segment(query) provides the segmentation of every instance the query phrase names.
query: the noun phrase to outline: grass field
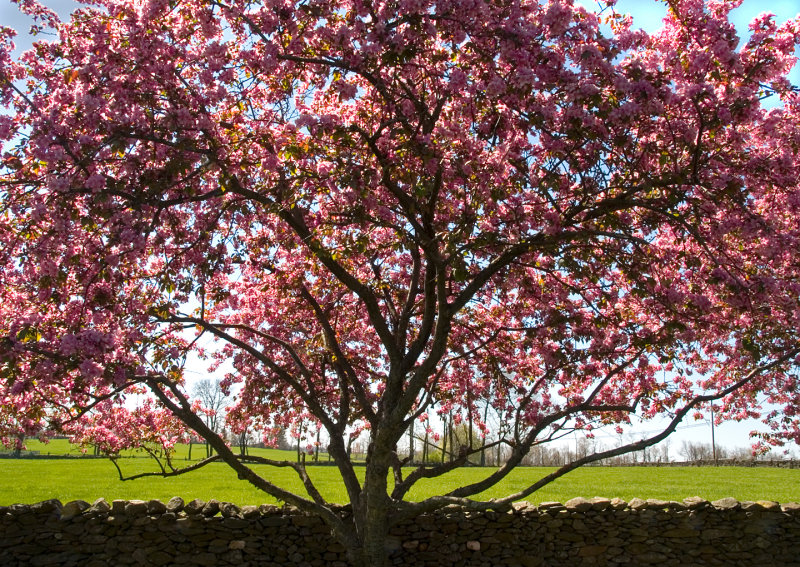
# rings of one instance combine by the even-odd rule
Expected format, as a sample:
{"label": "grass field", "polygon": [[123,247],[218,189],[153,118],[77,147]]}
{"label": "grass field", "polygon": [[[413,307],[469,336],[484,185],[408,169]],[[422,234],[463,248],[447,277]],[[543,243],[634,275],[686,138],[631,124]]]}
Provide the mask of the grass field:
{"label": "grass field", "polygon": [[[26,452],[38,454],[40,456],[62,456],[66,455],[75,456],[81,456],[85,453],[77,446],[72,444],[66,439],[53,439],[46,443],[33,439],[27,439],[25,443]],[[295,453],[291,451],[283,451],[275,449],[251,448],[247,451],[254,455],[277,460],[296,459]],[[176,444],[173,459],[177,462],[185,463],[189,456],[189,446],[185,444]],[[205,445],[195,443],[191,451],[192,461],[197,461],[205,457]],[[122,456],[137,457],[147,457],[143,452],[128,451],[122,453]],[[92,454],[91,447],[85,454]]]}
{"label": "grass field", "polygon": [[[242,481],[224,464],[214,463],[196,472],[173,478],[150,478],[121,482],[112,463],[105,459],[0,459],[0,505],[35,502],[56,497],[63,502],[76,499],[92,501],[102,496],[110,501],[114,499],[168,499],[176,494],[187,500],[197,498],[207,500],[211,498],[243,504],[275,503],[272,498]],[[694,495],[711,500],[730,496],[742,500],[800,501],[800,469],[726,467],[587,467],[571,473],[526,498],[530,502],[565,501],[576,496],[620,497],[629,500],[635,497],[677,500]],[[493,469],[473,467],[459,470],[437,479],[420,482],[409,497],[418,500],[434,494],[441,494],[457,486],[478,480],[491,473]],[[499,497],[516,491],[549,473],[552,469],[531,467],[516,470],[483,497]],[[309,467],[311,476],[324,496],[332,501],[345,503],[346,496],[334,467]],[[262,475],[280,486],[301,492],[301,486],[293,470],[255,467]],[[155,470],[152,461],[142,458],[123,458],[119,462],[126,474]],[[28,442],[28,447],[43,453],[62,454],[66,451],[77,451],[61,441],[54,441],[43,448]],[[253,451],[276,458],[292,458],[292,453],[265,449]],[[179,448],[178,463],[186,463],[184,448]],[[194,446],[193,457],[202,455],[203,447]]]}

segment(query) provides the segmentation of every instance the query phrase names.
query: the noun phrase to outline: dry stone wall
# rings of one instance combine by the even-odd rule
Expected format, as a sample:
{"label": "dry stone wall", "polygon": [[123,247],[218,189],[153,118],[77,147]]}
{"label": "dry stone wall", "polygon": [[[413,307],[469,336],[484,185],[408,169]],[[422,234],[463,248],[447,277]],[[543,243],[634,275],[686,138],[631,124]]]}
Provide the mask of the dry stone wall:
{"label": "dry stone wall", "polygon": [[[800,566],[800,504],[779,504],[772,502],[739,502],[731,498],[713,502],[692,498],[679,502],[635,499],[631,501],[577,498],[564,503],[544,503],[536,507],[521,502],[506,513],[472,513],[457,509],[428,514],[394,528],[388,542],[393,566],[550,567],[667,565],[696,566]],[[195,500],[187,503],[176,497],[166,503],[159,501],[70,502],[64,505],[56,500],[0,508],[0,565],[7,567],[67,566],[102,567],[109,565],[163,566],[176,565],[263,567],[347,567],[344,550],[321,521],[288,508],[246,506],[241,508],[229,503]]]}

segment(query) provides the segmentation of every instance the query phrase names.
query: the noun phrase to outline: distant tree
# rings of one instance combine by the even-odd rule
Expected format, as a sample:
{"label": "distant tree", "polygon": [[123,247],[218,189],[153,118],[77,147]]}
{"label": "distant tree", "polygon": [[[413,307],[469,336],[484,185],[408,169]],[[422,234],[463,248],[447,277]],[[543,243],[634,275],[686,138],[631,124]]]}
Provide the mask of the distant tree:
{"label": "distant tree", "polygon": [[670,456],[670,452],[671,440],[667,438],[656,446],[657,452],[657,461],[663,463],[669,463],[671,460]]}
{"label": "distant tree", "polygon": [[713,458],[713,453],[711,445],[706,443],[683,440],[679,452],[686,462],[690,462],[711,461]]}
{"label": "distant tree", "polygon": [[275,444],[275,448],[282,450],[292,450],[293,446],[287,437],[287,431],[284,429],[280,429],[274,434]]}
{"label": "distant tree", "polygon": [[[222,423],[224,419],[224,411],[229,401],[228,397],[223,390],[221,383],[221,379],[202,379],[195,384],[193,390],[195,398],[199,401],[200,405],[198,409],[199,413],[203,418],[209,430],[217,434],[222,433]],[[206,439],[206,457],[210,457],[213,453],[213,448]]]}

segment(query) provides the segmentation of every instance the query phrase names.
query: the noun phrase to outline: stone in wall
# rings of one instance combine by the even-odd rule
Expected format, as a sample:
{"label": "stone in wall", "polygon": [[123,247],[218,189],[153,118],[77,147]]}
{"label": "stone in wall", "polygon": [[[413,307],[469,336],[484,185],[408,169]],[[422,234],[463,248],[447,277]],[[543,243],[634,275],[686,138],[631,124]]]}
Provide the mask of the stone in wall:
{"label": "stone in wall", "polygon": [[[654,565],[761,567],[767,565],[800,566],[800,503],[740,502],[729,498],[711,502],[692,497],[681,502],[635,499],[630,502],[600,498],[576,498],[563,503],[517,503],[507,512],[478,513],[452,509],[426,514],[392,528],[388,544],[393,566],[406,567],[435,565],[439,567],[574,567]],[[293,509],[263,505],[241,507],[226,502],[194,500],[186,503],[177,496],[165,504],[159,501],[70,502],[63,505],[55,499],[35,504],[0,507],[0,565],[5,567],[134,565],[139,566],[190,565],[260,567],[347,567],[344,547],[333,539],[322,520]],[[349,506],[337,509],[343,515],[349,514]]]}

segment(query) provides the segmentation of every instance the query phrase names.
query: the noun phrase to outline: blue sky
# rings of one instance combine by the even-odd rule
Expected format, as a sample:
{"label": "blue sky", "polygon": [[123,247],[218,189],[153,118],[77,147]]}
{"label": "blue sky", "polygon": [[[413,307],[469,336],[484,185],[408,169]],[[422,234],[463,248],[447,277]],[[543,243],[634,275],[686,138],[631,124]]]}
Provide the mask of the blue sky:
{"label": "blue sky", "polygon": [[[784,22],[800,13],[800,0],[744,0],[741,6],[732,11],[731,19],[743,39],[749,36],[748,25],[755,17],[765,12],[776,14],[777,21]],[[659,28],[667,10],[665,3],[652,0],[618,0],[615,8],[618,12],[631,14],[634,20],[634,25],[648,31],[652,31]],[[796,65],[790,77],[793,84],[800,84],[800,65]],[[583,0],[579,2],[588,7],[597,5],[591,0]]]}

